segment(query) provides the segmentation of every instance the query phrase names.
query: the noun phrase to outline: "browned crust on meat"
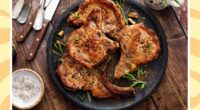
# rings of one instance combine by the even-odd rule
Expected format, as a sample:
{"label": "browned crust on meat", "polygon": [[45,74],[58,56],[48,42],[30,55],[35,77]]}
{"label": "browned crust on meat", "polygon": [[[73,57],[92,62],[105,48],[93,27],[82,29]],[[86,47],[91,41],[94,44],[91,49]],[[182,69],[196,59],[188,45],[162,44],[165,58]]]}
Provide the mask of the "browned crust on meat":
{"label": "browned crust on meat", "polygon": [[[77,12],[81,14],[86,12],[84,11],[92,4],[100,4],[99,6],[107,7],[108,8],[112,10],[113,10],[113,11],[115,15],[117,20],[118,20],[119,26],[123,26],[125,25],[125,21],[122,14],[120,9],[117,6],[112,0],[85,0],[80,6]],[[89,12],[86,18],[85,18],[81,16],[79,17],[81,18],[77,18],[77,19],[72,16],[69,16],[69,17],[68,21],[73,24],[77,26],[79,26],[85,24],[87,21],[87,19],[92,11],[94,10],[91,10],[91,12]]]}
{"label": "browned crust on meat", "polygon": [[[88,68],[80,64],[74,60],[70,57],[68,56],[64,56],[63,59],[63,63],[59,65],[58,64],[57,73],[64,87],[69,90],[75,91],[77,90],[90,91],[92,95],[93,96],[97,98],[107,98],[112,97],[112,95],[110,91],[103,85],[101,78],[99,74],[96,70],[92,69],[88,69]],[[85,73],[84,71],[83,70],[85,70]],[[79,70],[81,69],[81,71]],[[84,72],[80,72],[82,71]]]}
{"label": "browned crust on meat", "polygon": [[[160,50],[160,46],[158,38],[155,32],[145,27],[141,24],[135,24],[137,25],[126,26],[118,33],[118,37],[121,47],[121,57],[119,62],[116,67],[115,72],[115,78],[118,79],[119,79],[124,75],[130,72],[137,70],[138,65],[142,65],[154,60],[159,56]],[[148,53],[149,48],[148,47],[151,43],[150,51],[152,52]]]}
{"label": "browned crust on meat", "polygon": [[[82,27],[74,31],[68,36],[67,43],[67,49],[71,57],[78,61],[79,62],[85,65],[89,68],[91,68],[99,64],[105,60],[108,56],[110,54],[114,52],[119,46],[120,45],[116,42],[106,37],[104,33],[100,30],[94,29],[88,26],[82,26]],[[73,41],[77,36],[79,37],[79,41]]]}

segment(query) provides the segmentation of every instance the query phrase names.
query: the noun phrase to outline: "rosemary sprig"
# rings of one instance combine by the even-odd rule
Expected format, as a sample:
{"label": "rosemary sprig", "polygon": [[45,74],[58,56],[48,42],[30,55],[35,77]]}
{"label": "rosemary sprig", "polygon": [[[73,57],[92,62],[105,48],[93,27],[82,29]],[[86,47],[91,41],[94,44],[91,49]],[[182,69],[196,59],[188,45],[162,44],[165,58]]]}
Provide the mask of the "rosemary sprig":
{"label": "rosemary sprig", "polygon": [[133,81],[136,80],[136,79],[133,74],[129,73],[128,73],[124,75],[123,78]]}
{"label": "rosemary sprig", "polygon": [[61,57],[62,55],[54,50],[52,48],[52,52],[57,55]]}
{"label": "rosemary sprig", "polygon": [[54,49],[52,49],[52,52],[57,55],[60,56],[62,56],[63,52],[64,54],[64,49],[66,45],[67,44],[62,43],[62,42],[58,40],[52,45],[54,45]]}
{"label": "rosemary sprig", "polygon": [[84,100],[84,96],[79,93],[76,93],[77,97],[82,101]]}
{"label": "rosemary sprig", "polygon": [[[120,0],[120,3],[117,0],[115,0],[116,5],[119,7],[122,13],[123,16],[126,24],[128,24],[128,18],[127,18],[127,13],[124,13],[123,8],[121,7],[122,6],[124,5],[124,2],[123,2],[123,4],[121,3],[121,0]],[[123,1],[124,1],[124,0]]]}
{"label": "rosemary sprig", "polygon": [[[146,83],[146,82],[136,79],[133,74],[129,73],[126,74],[122,77],[130,81],[131,81],[130,87],[133,87],[138,86],[142,89],[145,87]],[[141,68],[138,73],[139,74],[141,75],[142,73],[141,72]]]}
{"label": "rosemary sprig", "polygon": [[91,104],[92,99],[91,98],[90,92],[86,91],[88,92],[80,93],[82,92],[77,92],[76,94],[78,98],[82,101],[87,98],[87,99]]}
{"label": "rosemary sprig", "polygon": [[145,86],[146,84],[146,82],[138,80],[136,81],[134,81],[130,86],[130,87],[134,87],[139,85],[142,90]]}
{"label": "rosemary sprig", "polygon": [[88,101],[91,103],[91,97],[90,92],[85,93],[87,94]]}
{"label": "rosemary sprig", "polygon": [[138,68],[137,73],[137,78],[140,79],[141,75],[144,73],[142,68]]}

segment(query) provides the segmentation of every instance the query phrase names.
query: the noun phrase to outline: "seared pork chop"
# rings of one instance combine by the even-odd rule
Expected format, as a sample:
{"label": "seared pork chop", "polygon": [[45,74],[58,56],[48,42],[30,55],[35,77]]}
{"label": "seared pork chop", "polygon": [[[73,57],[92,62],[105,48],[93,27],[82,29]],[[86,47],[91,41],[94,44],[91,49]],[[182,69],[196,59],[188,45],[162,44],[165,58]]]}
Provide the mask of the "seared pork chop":
{"label": "seared pork chop", "polygon": [[157,58],[159,54],[160,50],[160,46],[158,38],[155,33],[150,29],[145,28],[144,26],[140,24],[135,24],[137,25],[132,25],[126,26],[121,30],[118,33],[117,37],[118,37],[121,48],[121,55],[120,60],[117,65],[115,71],[115,78],[118,79],[122,76],[132,71],[134,71],[136,70],[138,65],[145,64]]}
{"label": "seared pork chop", "polygon": [[90,91],[94,97],[101,98],[107,98],[112,96],[109,90],[105,87],[101,81],[100,73],[96,70],[94,69],[90,69],[79,63],[72,58],[68,55],[66,56],[64,56],[63,59],[62,64],[59,65],[57,71],[59,78],[60,76],[61,81],[65,87],[66,88],[74,91],[79,90]]}
{"label": "seared pork chop", "polygon": [[77,12],[74,13],[70,15],[68,19],[69,23],[70,23],[76,26],[80,26],[89,22],[89,18],[97,19],[95,21],[95,23],[99,26],[97,27],[105,33],[108,33],[114,30],[114,29],[125,25],[125,21],[121,12],[120,8],[111,0],[85,0],[80,6]]}
{"label": "seared pork chop", "polygon": [[100,30],[98,30],[94,22],[90,22],[89,24],[85,26],[85,25],[78,29],[72,32],[69,36],[67,42],[67,48],[69,52],[70,55],[79,62],[85,65],[90,68],[91,68],[100,63],[106,58],[108,57],[109,53],[111,53],[116,50],[119,46],[120,45],[116,42],[106,37],[104,33]]}

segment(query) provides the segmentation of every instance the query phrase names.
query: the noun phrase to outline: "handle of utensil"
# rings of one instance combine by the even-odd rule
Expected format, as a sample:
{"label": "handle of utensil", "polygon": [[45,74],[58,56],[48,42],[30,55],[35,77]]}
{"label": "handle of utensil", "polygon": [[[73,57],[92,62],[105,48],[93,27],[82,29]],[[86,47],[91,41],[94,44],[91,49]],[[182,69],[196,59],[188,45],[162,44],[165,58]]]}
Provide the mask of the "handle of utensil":
{"label": "handle of utensil", "polygon": [[26,55],[26,59],[30,61],[31,60],[35,57],[35,56],[42,41],[44,37],[44,35],[46,31],[49,24],[49,21],[48,20],[44,20],[43,26],[41,30],[37,32],[36,31],[35,37],[32,44],[30,49],[29,50]]}
{"label": "handle of utensil", "polygon": [[[36,14],[37,14],[37,10],[36,10],[32,13],[34,14],[30,16],[28,20],[28,22],[26,22],[26,23],[23,27],[22,32],[18,33],[20,34],[18,36],[17,34],[16,41],[20,43],[22,42],[27,38],[28,34],[32,28],[35,18]],[[35,8],[38,9],[38,8],[39,7]]]}
{"label": "handle of utensil", "polygon": [[34,22],[30,20],[30,21],[25,24],[21,33],[16,37],[16,41],[20,43],[22,42],[27,38],[28,34],[30,31],[32,27],[33,23]]}
{"label": "handle of utensil", "polygon": [[13,19],[17,19],[18,18],[21,11],[25,2],[24,0],[18,0],[14,7],[13,8],[12,13],[12,17]]}

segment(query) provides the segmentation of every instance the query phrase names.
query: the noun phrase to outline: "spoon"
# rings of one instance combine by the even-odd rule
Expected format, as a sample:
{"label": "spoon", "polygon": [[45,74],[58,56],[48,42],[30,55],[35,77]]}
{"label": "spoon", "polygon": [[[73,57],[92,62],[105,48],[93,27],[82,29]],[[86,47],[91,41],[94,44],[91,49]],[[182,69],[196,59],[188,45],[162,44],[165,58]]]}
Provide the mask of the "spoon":
{"label": "spoon", "polygon": [[42,27],[43,22],[44,18],[44,6],[45,0],[41,0],[40,2],[41,6],[38,10],[35,21],[33,27],[33,29],[38,30],[40,30]]}
{"label": "spoon", "polygon": [[24,5],[24,6],[18,18],[19,19],[17,19],[20,24],[24,24],[27,20],[28,16],[32,6],[32,0],[28,0]]}

